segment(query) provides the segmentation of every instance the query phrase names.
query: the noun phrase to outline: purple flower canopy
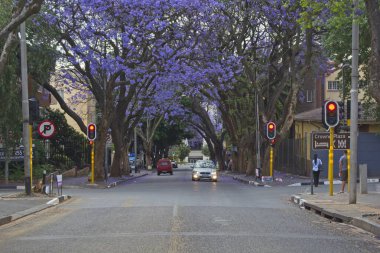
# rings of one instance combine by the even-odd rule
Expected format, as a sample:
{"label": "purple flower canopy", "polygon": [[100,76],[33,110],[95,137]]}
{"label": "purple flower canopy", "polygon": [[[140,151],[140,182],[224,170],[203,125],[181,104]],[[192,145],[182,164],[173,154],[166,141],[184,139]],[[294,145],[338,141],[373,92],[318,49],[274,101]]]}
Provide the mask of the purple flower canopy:
{"label": "purple flower canopy", "polygon": [[[76,71],[64,71],[64,76],[73,85],[80,89],[87,89],[95,95],[96,82],[106,75],[107,80],[121,81],[121,76],[125,76],[127,91],[137,87],[138,91],[135,96],[137,107],[144,107],[153,114],[168,112],[181,115],[184,111],[179,105],[181,95],[200,95],[201,90],[212,95],[217,102],[219,98],[218,89],[229,89],[237,81],[237,77],[243,75],[245,70],[242,60],[251,61],[262,72],[257,74],[258,82],[267,77],[267,64],[261,59],[267,59],[277,48],[273,46],[274,37],[283,31],[294,29],[301,12],[304,10],[297,0],[270,0],[265,2],[256,0],[235,1],[197,0],[81,0],[47,0],[44,15],[46,21],[58,28],[62,35],[61,49],[70,65],[83,68],[83,73]],[[243,17],[248,17],[249,27],[241,44],[245,44],[242,52],[233,49],[236,37],[228,41],[229,35],[243,28]],[[89,73],[94,76],[96,80],[89,80],[84,76]],[[253,50],[259,60],[249,58]],[[231,28],[231,19],[236,21],[235,27]],[[117,92],[121,86],[116,85],[112,89]],[[279,61],[274,64],[280,67],[283,62]],[[149,100],[149,103],[140,102]],[[215,86],[216,81],[220,86]],[[82,95],[77,99],[83,99]]]}

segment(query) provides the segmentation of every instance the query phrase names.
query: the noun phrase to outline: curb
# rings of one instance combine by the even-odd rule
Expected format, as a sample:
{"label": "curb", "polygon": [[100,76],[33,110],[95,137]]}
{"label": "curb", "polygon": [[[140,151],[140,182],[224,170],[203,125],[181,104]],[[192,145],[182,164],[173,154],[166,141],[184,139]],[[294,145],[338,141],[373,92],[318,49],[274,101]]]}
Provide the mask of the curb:
{"label": "curb", "polygon": [[316,214],[320,215],[325,218],[330,219],[337,222],[343,222],[360,228],[364,230],[372,233],[376,235],[376,236],[380,236],[380,225],[367,219],[363,217],[352,217],[340,214],[335,212],[335,210],[330,209],[326,208],[322,208],[316,205],[309,203],[297,195],[291,195],[291,202],[307,210],[312,211]]}
{"label": "curb", "polygon": [[[311,184],[311,182],[299,182],[301,183],[296,183],[288,185],[289,186],[306,186]],[[378,178],[369,178],[368,180],[367,178],[367,183],[379,183],[380,181],[380,179]],[[319,181],[319,184],[322,185],[328,185],[330,184],[329,181],[325,180],[327,181]],[[335,185],[339,185],[342,184],[342,181],[338,180],[333,180],[333,184]],[[357,182],[359,183],[360,181],[358,180]]]}
{"label": "curb", "polygon": [[240,177],[233,176],[233,179],[246,184],[253,185],[259,187],[272,187],[268,185],[266,185],[265,184],[255,181],[251,180],[247,180],[239,178]]}
{"label": "curb", "polygon": [[378,236],[380,236],[380,225],[376,224],[376,223],[364,218],[359,217],[357,218],[353,218],[352,223],[351,221],[352,225],[353,225],[363,229],[364,230],[368,231]]}
{"label": "curb", "polygon": [[150,174],[148,173],[143,173],[143,174],[136,176],[131,177],[129,178],[121,179],[112,183],[108,184],[101,184],[93,183],[95,184],[88,183],[81,185],[63,185],[63,189],[83,189],[87,188],[92,189],[96,188],[97,189],[105,189],[114,187],[123,182],[125,182],[131,180],[148,175]]}
{"label": "curb", "polygon": [[0,189],[6,189],[21,190],[25,190],[25,186],[23,185],[0,185]]}
{"label": "curb", "polygon": [[9,216],[1,217],[0,220],[0,226],[4,225],[16,220],[27,216],[41,211],[54,206],[63,202],[71,198],[71,196],[67,195],[62,195],[51,200],[44,204],[39,205],[22,211],[17,212]]}
{"label": "curb", "polygon": [[121,183],[132,180],[138,178],[149,175],[148,173],[143,173],[143,174],[129,178],[123,179],[117,181],[107,185],[106,188],[111,188],[116,186]]}

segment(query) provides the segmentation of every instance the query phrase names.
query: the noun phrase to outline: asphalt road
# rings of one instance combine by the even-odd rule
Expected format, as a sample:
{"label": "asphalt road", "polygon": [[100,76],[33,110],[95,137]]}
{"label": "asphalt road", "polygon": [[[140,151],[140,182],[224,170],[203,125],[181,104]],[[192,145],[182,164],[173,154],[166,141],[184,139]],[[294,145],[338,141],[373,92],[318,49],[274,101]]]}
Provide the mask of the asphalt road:
{"label": "asphalt road", "polygon": [[167,175],[158,176],[154,174],[131,181],[110,189],[70,189],[63,193],[73,195],[72,199],[58,206],[0,227],[0,252],[144,252],[195,252],[282,252],[340,252],[344,253],[355,252],[380,252],[380,240],[373,237],[368,233],[349,225],[335,223],[300,209],[289,202],[290,195],[304,190],[300,187],[255,187],[237,182],[229,177],[222,177],[217,183],[209,182],[191,182],[191,171],[183,170],[176,170],[173,176]]}

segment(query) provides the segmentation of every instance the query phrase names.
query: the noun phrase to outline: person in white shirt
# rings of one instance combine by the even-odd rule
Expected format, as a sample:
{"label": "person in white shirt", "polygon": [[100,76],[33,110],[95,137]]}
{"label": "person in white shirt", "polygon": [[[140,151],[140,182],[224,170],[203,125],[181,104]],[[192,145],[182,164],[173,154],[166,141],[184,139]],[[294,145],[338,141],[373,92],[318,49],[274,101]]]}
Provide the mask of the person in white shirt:
{"label": "person in white shirt", "polygon": [[314,186],[317,187],[318,187],[320,171],[321,171],[322,162],[321,159],[318,158],[317,154],[314,154],[314,159],[312,161],[312,165],[314,182]]}

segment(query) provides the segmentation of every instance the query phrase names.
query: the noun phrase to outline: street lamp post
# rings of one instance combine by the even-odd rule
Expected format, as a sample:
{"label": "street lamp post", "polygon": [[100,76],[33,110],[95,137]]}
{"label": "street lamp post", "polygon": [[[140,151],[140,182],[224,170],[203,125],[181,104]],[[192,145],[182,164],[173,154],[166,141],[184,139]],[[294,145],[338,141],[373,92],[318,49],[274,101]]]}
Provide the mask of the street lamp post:
{"label": "street lamp post", "polygon": [[22,104],[23,126],[23,135],[24,157],[24,169],[25,191],[27,195],[31,195],[31,189],[32,185],[31,178],[31,164],[30,153],[31,155],[30,148],[30,138],[31,136],[29,122],[29,109],[28,90],[27,57],[26,38],[26,34],[25,21],[20,26],[20,37],[21,35],[20,42],[21,60],[22,94]]}
{"label": "street lamp post", "polygon": [[359,43],[359,36],[358,9],[358,0],[353,0],[353,4],[354,8],[353,12],[352,33],[352,70],[351,81],[352,85],[350,93],[351,93],[351,114],[350,137],[350,149],[351,147],[350,166],[351,170],[350,177],[350,181],[349,185],[350,189],[349,194],[349,204],[356,204],[357,188],[357,150],[358,128],[358,82],[359,76],[358,65]]}
{"label": "street lamp post", "polygon": [[259,110],[258,105],[259,107],[258,98],[258,91],[256,91],[256,138],[257,148],[257,152],[256,163],[257,161],[256,168],[256,177],[260,177],[261,164],[260,153],[260,142],[259,117]]}

